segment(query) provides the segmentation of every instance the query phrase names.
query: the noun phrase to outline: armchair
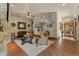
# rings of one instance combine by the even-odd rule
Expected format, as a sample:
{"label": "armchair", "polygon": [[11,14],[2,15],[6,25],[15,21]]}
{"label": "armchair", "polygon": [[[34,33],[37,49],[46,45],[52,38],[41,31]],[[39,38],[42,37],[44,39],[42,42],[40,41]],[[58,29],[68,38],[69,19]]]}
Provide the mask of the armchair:
{"label": "armchair", "polygon": [[41,37],[38,42],[38,44],[46,44],[47,46],[49,37],[49,33],[50,32],[46,31],[41,35]]}

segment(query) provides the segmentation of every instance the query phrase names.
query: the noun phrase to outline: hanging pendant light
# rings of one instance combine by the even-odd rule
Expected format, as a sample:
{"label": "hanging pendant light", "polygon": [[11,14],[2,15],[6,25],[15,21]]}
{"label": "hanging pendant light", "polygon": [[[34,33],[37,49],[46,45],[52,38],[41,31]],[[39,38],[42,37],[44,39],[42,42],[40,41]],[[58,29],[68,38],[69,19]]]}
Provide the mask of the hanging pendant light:
{"label": "hanging pendant light", "polygon": [[28,14],[27,12],[27,16],[31,16],[32,14],[32,9],[29,9]]}
{"label": "hanging pendant light", "polygon": [[34,22],[34,15],[32,15],[32,9],[29,9],[27,13],[27,17],[30,22],[31,20],[31,24],[35,23]]}

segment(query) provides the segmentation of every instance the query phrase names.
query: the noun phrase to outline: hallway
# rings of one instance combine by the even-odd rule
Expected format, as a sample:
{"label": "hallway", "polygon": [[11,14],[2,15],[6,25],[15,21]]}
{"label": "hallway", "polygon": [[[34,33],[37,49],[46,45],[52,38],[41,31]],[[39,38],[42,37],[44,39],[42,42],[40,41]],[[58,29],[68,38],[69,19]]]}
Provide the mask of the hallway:
{"label": "hallway", "polygon": [[70,18],[65,17],[67,18],[63,19],[62,24],[63,22],[63,39],[72,40],[72,41],[76,41],[76,32],[77,22],[77,18],[73,17],[68,17]]}

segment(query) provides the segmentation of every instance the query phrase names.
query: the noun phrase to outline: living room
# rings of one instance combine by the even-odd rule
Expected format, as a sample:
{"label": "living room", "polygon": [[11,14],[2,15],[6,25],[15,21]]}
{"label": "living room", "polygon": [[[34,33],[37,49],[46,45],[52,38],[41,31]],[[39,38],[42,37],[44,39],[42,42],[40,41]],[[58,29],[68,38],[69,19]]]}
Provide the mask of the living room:
{"label": "living room", "polygon": [[[0,42],[2,50],[5,51],[0,55],[5,55],[12,56],[21,55],[25,56],[27,55],[31,56],[42,55],[46,55],[47,52],[47,55],[75,55],[79,55],[77,46],[78,46],[79,39],[78,36],[78,22],[79,24],[77,17],[78,19],[79,10],[78,12],[79,4],[67,3],[68,4],[62,3],[45,3],[47,4],[41,3],[2,3],[4,4],[0,4],[0,10],[1,8],[0,15],[1,13],[0,22],[0,38],[1,38]],[[75,38],[76,36],[75,41],[62,39],[62,34],[60,30],[61,25],[59,24],[62,23],[63,19],[64,18],[71,18],[76,19],[76,23],[77,25],[76,24],[75,36]],[[61,45],[63,42],[64,46],[63,46],[65,49],[67,51],[64,51],[64,49],[60,48],[57,48],[57,47]],[[56,47],[57,50],[55,50],[55,46],[53,47],[54,43],[55,44],[58,46]],[[47,49],[47,48],[52,46],[52,48],[50,49]],[[47,50],[45,54],[45,52],[42,51],[46,50]],[[64,52],[62,52],[62,54],[61,53],[60,49]],[[48,51],[52,51],[53,49],[53,52],[52,53]],[[59,53],[55,52],[57,51],[58,49]],[[66,44],[68,41],[68,45]],[[72,50],[74,51],[70,51],[70,49]],[[3,44],[4,47],[2,47]],[[4,49],[5,47],[5,50],[3,50]],[[4,37],[4,41],[3,39]]]}

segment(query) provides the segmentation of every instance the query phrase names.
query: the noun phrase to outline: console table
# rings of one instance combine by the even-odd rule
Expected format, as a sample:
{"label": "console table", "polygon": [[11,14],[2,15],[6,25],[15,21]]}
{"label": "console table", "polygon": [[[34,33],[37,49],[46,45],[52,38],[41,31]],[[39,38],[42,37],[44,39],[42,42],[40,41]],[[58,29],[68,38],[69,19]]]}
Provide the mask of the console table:
{"label": "console table", "polygon": [[18,31],[18,37],[23,37],[27,32],[28,31]]}

